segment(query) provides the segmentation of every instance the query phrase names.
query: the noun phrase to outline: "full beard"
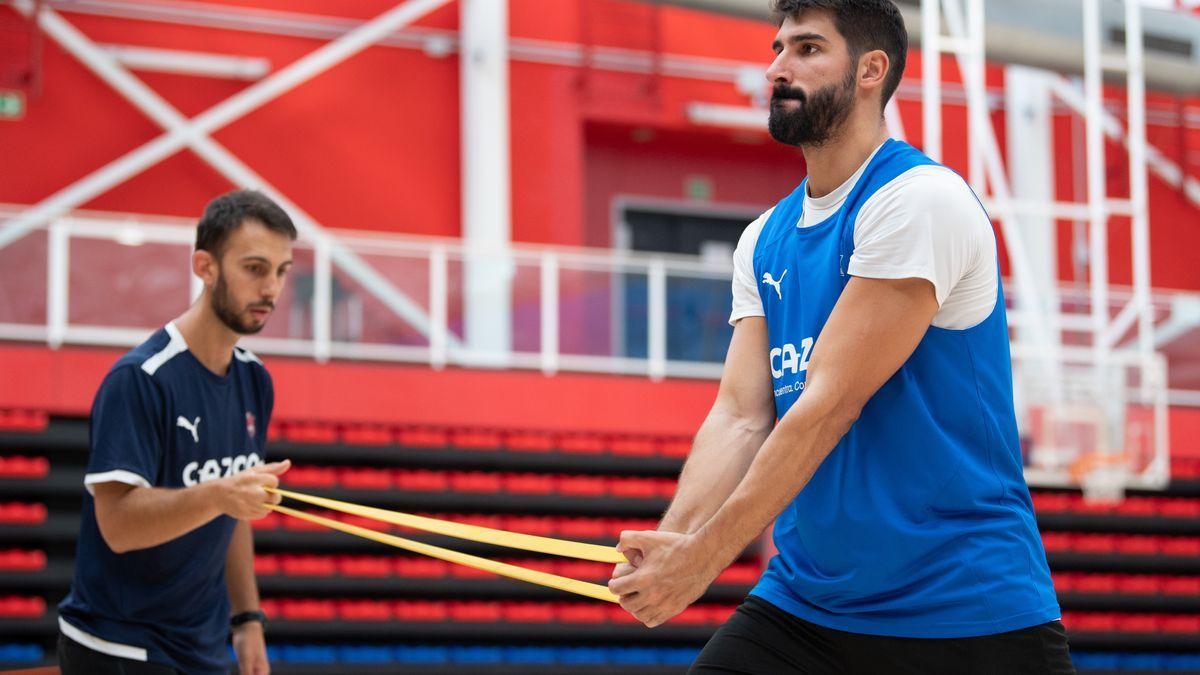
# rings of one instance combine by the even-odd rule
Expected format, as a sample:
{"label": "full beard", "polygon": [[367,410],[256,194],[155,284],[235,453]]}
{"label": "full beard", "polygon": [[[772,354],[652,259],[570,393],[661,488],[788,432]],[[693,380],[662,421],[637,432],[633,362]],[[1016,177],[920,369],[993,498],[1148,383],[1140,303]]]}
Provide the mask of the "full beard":
{"label": "full beard", "polygon": [[[852,69],[841,82],[821,88],[809,95],[800,90],[777,85],[772,96],[768,126],[769,133],[777,141],[785,145],[819,147],[826,144],[835,138],[852,110],[855,90],[855,73]],[[783,102],[788,100],[799,100],[799,105],[790,110],[784,107]]]}
{"label": "full beard", "polygon": [[231,330],[241,335],[251,335],[260,332],[265,326],[265,321],[258,323],[252,318],[245,318],[233,309],[232,303],[227,286],[222,275],[220,275],[215,285],[211,298],[211,307],[215,314],[222,323]]}

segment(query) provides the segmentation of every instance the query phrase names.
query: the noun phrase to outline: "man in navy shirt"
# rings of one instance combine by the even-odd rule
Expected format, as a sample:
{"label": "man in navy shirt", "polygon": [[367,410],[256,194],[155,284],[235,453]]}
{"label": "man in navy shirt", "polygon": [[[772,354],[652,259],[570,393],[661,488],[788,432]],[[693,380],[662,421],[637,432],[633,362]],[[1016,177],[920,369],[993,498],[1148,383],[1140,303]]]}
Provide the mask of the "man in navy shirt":
{"label": "man in navy shirt", "polygon": [[289,462],[264,464],[266,435],[273,407],[273,386],[268,372],[256,355],[235,345],[241,336],[261,331],[274,307],[292,263],[293,223],[280,207],[257,191],[235,191],[211,201],[199,223],[191,270],[205,282],[196,304],[116,362],[96,394],[91,415],[89,459],[73,586],[60,606],[58,657],[63,675],[117,673],[228,673],[227,642],[230,632],[241,673],[269,673],[253,563],[251,520],[264,517],[279,498],[263,489],[276,486]]}

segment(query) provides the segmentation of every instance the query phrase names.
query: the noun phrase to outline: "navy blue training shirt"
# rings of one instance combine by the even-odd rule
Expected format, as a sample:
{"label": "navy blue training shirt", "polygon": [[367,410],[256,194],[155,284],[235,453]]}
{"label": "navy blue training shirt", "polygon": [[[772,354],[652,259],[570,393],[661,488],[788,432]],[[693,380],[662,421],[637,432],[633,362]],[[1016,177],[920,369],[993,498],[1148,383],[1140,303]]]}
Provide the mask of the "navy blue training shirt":
{"label": "navy blue training shirt", "polygon": [[90,449],[73,585],[60,607],[59,627],[66,636],[94,650],[120,657],[169,665],[186,673],[226,673],[230,667],[226,647],[229,630],[230,603],[225,582],[226,554],[237,520],[223,515],[178,538],[155,547],[118,554],[109,549],[98,528],[91,486],[112,481],[145,487],[185,488],[232,474],[263,462],[267,428],[273,405],[273,387],[265,367],[251,352],[236,347],[226,375],[215,375],[196,359],[172,322],[118,360],[104,380],[94,400],[90,425]]}

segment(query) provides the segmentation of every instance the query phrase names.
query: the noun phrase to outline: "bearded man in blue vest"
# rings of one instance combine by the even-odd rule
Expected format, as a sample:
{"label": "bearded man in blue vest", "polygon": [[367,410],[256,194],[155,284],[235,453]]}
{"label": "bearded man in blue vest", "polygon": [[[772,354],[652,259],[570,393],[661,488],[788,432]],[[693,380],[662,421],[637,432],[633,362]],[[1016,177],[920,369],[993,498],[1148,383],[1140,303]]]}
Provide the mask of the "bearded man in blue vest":
{"label": "bearded man in blue vest", "polygon": [[657,531],[622,533],[620,546],[631,562],[616,567],[609,585],[625,609],[653,628],[696,601],[714,580],[773,520],[777,553],[750,595],[698,656],[691,673],[915,673],[931,675],[1075,673],[1023,472],[1013,402],[1008,332],[994,231],[977,197],[958,175],[886,133],[882,112],[903,74],[908,39],[900,13],[890,0],[776,0],[775,58],[765,74],[773,87],[769,129],[775,140],[802,149],[809,174],[792,193],[746,228],[735,253],[732,322],[735,328],[716,402],[697,435],[674,498]]}

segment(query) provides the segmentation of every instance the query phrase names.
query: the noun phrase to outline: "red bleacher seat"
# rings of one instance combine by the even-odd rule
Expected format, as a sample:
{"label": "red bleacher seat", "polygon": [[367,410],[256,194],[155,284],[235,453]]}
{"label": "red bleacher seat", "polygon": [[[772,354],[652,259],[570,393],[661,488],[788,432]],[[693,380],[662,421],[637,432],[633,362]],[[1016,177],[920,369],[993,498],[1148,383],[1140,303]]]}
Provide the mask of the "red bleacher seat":
{"label": "red bleacher seat", "polygon": [[614,566],[610,564],[588,561],[565,560],[558,563],[556,573],[563,576],[590,581],[607,581],[611,576]]}
{"label": "red bleacher seat", "polygon": [[450,489],[460,492],[484,492],[488,494],[492,492],[498,492],[503,489],[503,484],[498,473],[492,473],[484,471],[456,471],[450,473]]}
{"label": "red bleacher seat", "polygon": [[0,551],[0,571],[9,571],[13,572],[26,571],[40,571],[45,569],[47,565],[47,558],[44,551],[38,550],[9,549]]}
{"label": "red bleacher seat", "polygon": [[281,476],[280,480],[285,486],[296,487],[311,487],[326,488],[335,486],[337,482],[337,470],[331,467],[313,466],[296,466]]}
{"label": "red bleacher seat", "polygon": [[1119,514],[1124,516],[1147,517],[1152,517],[1158,514],[1163,500],[1147,497],[1127,497],[1118,504],[1116,509]]}
{"label": "red bleacher seat", "polygon": [[1117,581],[1117,591],[1123,594],[1130,595],[1156,595],[1162,593],[1161,579],[1154,575],[1121,575]]}
{"label": "red bleacher seat", "polygon": [[440,492],[448,490],[450,486],[449,476],[445,473],[425,470],[413,470],[401,469],[394,472],[394,480],[397,488],[406,491]]}
{"label": "red bleacher seat", "polygon": [[607,623],[609,613],[607,608],[599,603],[559,603],[556,608],[558,617],[562,623],[571,624],[596,624]]}
{"label": "red bleacher seat", "polygon": [[1140,535],[1128,535],[1118,538],[1117,545],[1117,551],[1122,554],[1131,555],[1148,555],[1153,556],[1159,553],[1161,544],[1159,537]]}
{"label": "red bleacher seat", "polygon": [[365,577],[380,578],[392,576],[394,568],[391,558],[380,556],[339,556],[337,560],[337,567],[339,574],[350,577]]}
{"label": "red bleacher seat", "polygon": [[46,522],[48,515],[45,504],[36,503],[10,502],[8,503],[0,503],[0,524],[31,525],[40,525]]}
{"label": "red bleacher seat", "polygon": [[1070,493],[1062,492],[1035,492],[1031,495],[1035,511],[1041,513],[1056,513],[1069,511],[1073,505],[1074,501]]}
{"label": "red bleacher seat", "polygon": [[278,604],[278,609],[282,617],[289,620],[304,621],[328,621],[336,618],[336,605],[333,600],[313,599],[279,599]]}
{"label": "red bleacher seat", "polygon": [[611,451],[614,455],[639,456],[645,457],[654,455],[657,449],[656,444],[652,439],[642,438],[616,438],[611,441],[610,447]]}
{"label": "red bleacher seat", "polygon": [[335,560],[328,556],[304,555],[279,555],[280,568],[285,575],[292,576],[319,576],[324,577],[333,576],[338,572]]}
{"label": "red bleacher seat", "polygon": [[554,536],[557,532],[557,520],[551,517],[529,516],[505,516],[502,521],[502,528],[510,531],[541,536]]}
{"label": "red bleacher seat", "polygon": [[721,573],[716,579],[716,583],[729,584],[752,584],[757,582],[761,575],[762,571],[759,565],[735,563]]}
{"label": "red bleacher seat", "polygon": [[403,428],[396,431],[396,440],[400,445],[421,448],[442,448],[447,446],[449,440],[447,431],[443,429],[423,428]]}
{"label": "red bleacher seat", "polygon": [[502,475],[501,479],[503,489],[507,492],[514,494],[550,494],[554,491],[555,483],[553,477],[545,474],[516,473]]}
{"label": "red bleacher seat", "polygon": [[564,453],[581,454],[600,454],[606,451],[608,444],[603,437],[597,435],[585,434],[564,434],[559,439],[559,447]]}
{"label": "red bleacher seat", "polygon": [[408,622],[421,622],[425,623],[446,621],[449,616],[449,612],[446,603],[437,601],[401,600],[392,603],[392,609],[396,620]]}
{"label": "red bleacher seat", "polygon": [[44,431],[48,426],[49,415],[44,411],[18,410],[0,410],[0,430],[24,432],[35,432]]}
{"label": "red bleacher seat", "polygon": [[411,578],[444,578],[449,572],[448,563],[440,560],[422,557],[401,557],[395,559],[394,568],[396,576]]}
{"label": "red bleacher seat", "polygon": [[1122,614],[1117,616],[1116,622],[1117,630],[1130,633],[1153,633],[1160,630],[1160,625],[1159,616],[1152,614]]}
{"label": "red bleacher seat", "polygon": [[533,432],[509,432],[502,437],[503,448],[523,452],[536,452],[540,453],[549,452],[556,448],[553,436],[547,433]]}
{"label": "red bleacher seat", "polygon": [[1160,630],[1166,633],[1184,634],[1193,635],[1200,634],[1200,616],[1190,615],[1164,615],[1159,618]]}
{"label": "red bleacher seat", "polygon": [[542,623],[547,624],[555,622],[556,618],[553,604],[538,602],[504,602],[501,606],[501,613],[504,621],[518,623]]}
{"label": "red bleacher seat", "polygon": [[1196,557],[1200,556],[1200,538],[1196,537],[1165,537],[1161,539],[1161,544],[1160,548],[1162,555],[1186,557]]}
{"label": "red bleacher seat", "polygon": [[383,426],[371,425],[351,425],[344,427],[341,431],[341,438],[344,443],[358,445],[390,445],[394,439],[394,435],[391,428]]}
{"label": "red bleacher seat", "polygon": [[392,472],[384,469],[364,468],[342,468],[337,471],[337,482],[347,488],[365,490],[390,490],[393,486],[393,479]]}
{"label": "red bleacher seat", "polygon": [[336,443],[338,439],[338,432],[335,425],[315,422],[305,422],[289,421],[283,423],[283,435],[287,440],[297,443],[328,444]]}
{"label": "red bleacher seat", "polygon": [[1118,629],[1118,615],[1107,612],[1064,612],[1062,619],[1068,631],[1093,632],[1111,632]]}
{"label": "red bleacher seat", "polygon": [[1113,553],[1116,549],[1117,535],[1105,534],[1082,534],[1075,536],[1071,550],[1082,553]]}
{"label": "red bleacher seat", "polygon": [[1118,583],[1116,575],[1106,574],[1088,574],[1079,576],[1074,579],[1073,590],[1082,593],[1088,593],[1107,594],[1115,592]]}
{"label": "red bleacher seat", "polygon": [[658,496],[659,487],[652,481],[636,478],[613,477],[609,479],[609,491],[614,497],[633,498],[652,498]]}
{"label": "red bleacher seat", "polygon": [[0,456],[0,478],[35,479],[45,478],[49,473],[49,463],[46,457],[34,457],[18,455],[11,456]]}
{"label": "red bleacher seat", "polygon": [[674,496],[677,486],[677,480],[668,478],[658,478],[652,480],[656,487],[659,498],[670,499]]}
{"label": "red bleacher seat", "polygon": [[668,621],[668,623],[679,625],[707,625],[711,623],[711,614],[708,607],[701,605],[694,605],[685,609],[679,614]]}
{"label": "red bleacher seat", "polygon": [[1161,584],[1162,591],[1165,595],[1184,596],[1200,596],[1200,577],[1166,577],[1162,579]]}
{"label": "red bleacher seat", "polygon": [[1161,500],[1159,507],[1159,513],[1162,517],[1181,518],[1191,519],[1200,518],[1200,499],[1177,498]]}
{"label": "red bleacher seat", "polygon": [[557,531],[565,538],[572,539],[599,539],[608,536],[610,529],[603,519],[589,518],[559,518]]}
{"label": "red bleacher seat", "polygon": [[692,445],[692,439],[675,438],[673,439],[662,439],[658,444],[658,450],[660,454],[667,457],[680,458],[684,458],[690,453]]}
{"label": "red bleacher seat", "polygon": [[45,614],[46,604],[43,598],[35,596],[6,596],[0,598],[0,617],[7,618],[40,618]]}
{"label": "red bleacher seat", "polygon": [[487,601],[453,601],[448,603],[448,614],[451,620],[465,622],[472,622],[491,623],[501,621],[503,617],[500,603]]}
{"label": "red bleacher seat", "polygon": [[457,429],[450,432],[450,444],[458,448],[477,450],[496,450],[501,448],[502,442],[502,436],[498,431]]}
{"label": "red bleacher seat", "polygon": [[557,478],[557,492],[566,496],[602,496],[608,493],[607,478],[600,476],[589,476],[580,475],[576,476],[561,476]]}
{"label": "red bleacher seat", "polygon": [[267,576],[278,574],[280,570],[279,556],[267,554],[256,554],[254,560],[254,571],[256,575]]}
{"label": "red bleacher seat", "polygon": [[386,601],[366,600],[339,600],[337,604],[337,613],[340,619],[351,621],[371,621],[375,622],[386,621],[391,621],[393,617],[392,603]]}

